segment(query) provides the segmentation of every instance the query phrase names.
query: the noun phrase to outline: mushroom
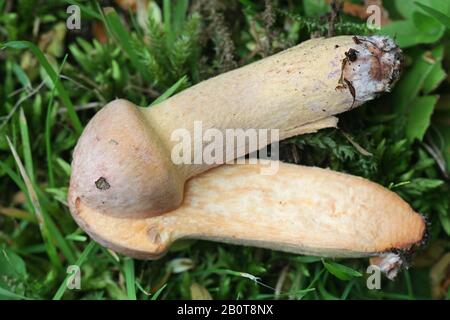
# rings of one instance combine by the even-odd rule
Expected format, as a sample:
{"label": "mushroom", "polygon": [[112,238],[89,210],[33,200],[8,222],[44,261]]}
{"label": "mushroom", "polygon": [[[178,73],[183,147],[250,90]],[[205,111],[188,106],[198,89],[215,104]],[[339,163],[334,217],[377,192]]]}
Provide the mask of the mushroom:
{"label": "mushroom", "polygon": [[[200,83],[151,108],[141,108],[126,100],[115,100],[100,110],[88,124],[78,142],[73,155],[72,170],[69,193],[69,202],[75,216],[76,206],[92,212],[118,217],[139,219],[149,217],[176,209],[182,203],[185,183],[190,178],[218,165],[201,163],[175,164],[171,161],[171,153],[176,143],[171,138],[173,132],[183,127],[192,134],[195,121],[202,121],[203,128],[214,128],[219,130],[259,128],[279,130],[279,137],[269,143],[323,128],[336,126],[337,120],[332,116],[346,111],[376,97],[380,93],[389,91],[399,74],[402,53],[391,39],[381,36],[362,37],[342,36],[327,39],[314,39],[267,58]],[[228,152],[224,149],[224,163],[254,151],[254,147],[246,145]]]}
{"label": "mushroom", "polygon": [[103,245],[123,254],[142,259],[157,259],[167,251],[171,243],[182,238],[202,239],[267,248],[289,252],[327,257],[378,257],[375,263],[392,278],[407,261],[411,253],[423,243],[426,233],[425,220],[395,193],[377,184],[362,178],[325,169],[282,163],[277,163],[279,169],[276,175],[260,175],[260,171],[266,164],[238,164],[220,166],[189,180],[186,185],[184,201],[179,208],[159,216],[150,216],[143,219],[117,217],[94,210],[78,198],[71,202],[71,210],[76,221],[91,237]]}

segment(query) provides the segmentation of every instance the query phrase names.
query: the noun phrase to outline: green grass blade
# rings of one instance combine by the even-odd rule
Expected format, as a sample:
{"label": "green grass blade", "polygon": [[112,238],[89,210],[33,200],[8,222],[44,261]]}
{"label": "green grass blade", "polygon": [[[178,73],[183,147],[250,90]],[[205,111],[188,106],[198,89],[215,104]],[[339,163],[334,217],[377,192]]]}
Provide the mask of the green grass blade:
{"label": "green grass blade", "polygon": [[184,76],[181,78],[173,85],[168,89],[160,96],[151,103],[150,106],[153,106],[158,104],[162,102],[173,95],[174,93],[178,91],[178,90],[182,85],[186,84],[188,78],[186,77],[188,76]]}
{"label": "green grass blade", "polygon": [[65,0],[68,4],[77,5],[81,10],[83,12],[92,18],[102,20],[102,18],[100,14],[99,14],[93,9],[88,6],[82,4],[78,1],[72,0]]}
{"label": "green grass blade", "polygon": [[329,273],[330,273],[341,280],[346,281],[350,280],[355,277],[362,277],[361,273],[349,267],[332,261],[328,261],[322,260],[323,264]]}
{"label": "green grass blade", "polygon": [[179,32],[182,28],[185,22],[188,9],[189,5],[189,0],[177,0],[175,4],[173,11],[174,11],[173,22],[173,26],[174,32]]}
{"label": "green grass blade", "polygon": [[22,85],[24,87],[28,89],[31,89],[32,87],[31,82],[27,75],[23,69],[24,68],[20,67],[17,63],[13,63],[12,66],[13,71],[19,81]]}
{"label": "green grass blade", "polygon": [[355,283],[355,280],[353,279],[351,280],[350,280],[343,291],[343,292],[340,298],[342,300],[346,300],[353,287]]}
{"label": "green grass blade", "polygon": [[51,119],[53,108],[54,94],[54,90],[52,90],[51,96],[48,104],[46,116],[45,129],[45,142],[46,148],[47,166],[49,182],[49,187],[54,189],[55,185],[55,181],[53,167],[52,147],[51,140],[51,125],[52,119]]}
{"label": "green grass blade", "polygon": [[0,214],[17,219],[24,220],[33,223],[37,223],[36,217],[27,211],[22,210],[14,208],[8,208],[0,206]]}
{"label": "green grass blade", "polygon": [[168,37],[168,41],[171,43],[174,37],[172,31],[171,10],[172,12],[171,4],[171,0],[164,0],[163,3],[163,14],[164,18],[163,19],[165,32]]}
{"label": "green grass blade", "polygon": [[135,274],[134,259],[130,258],[126,258],[124,262],[124,272],[126,284],[127,294],[129,300],[135,300],[137,299],[136,295]]}
{"label": "green grass blade", "polygon": [[7,165],[4,163],[0,161],[0,167],[13,181],[19,188],[19,189],[23,191],[26,190],[26,186],[25,185],[21,180],[19,175],[12,169]]}
{"label": "green grass blade", "polygon": [[35,215],[36,216],[41,233],[50,260],[54,266],[60,268],[62,267],[61,262],[58,257],[55,246],[51,242],[49,234],[42,211],[39,201],[38,197],[34,189],[31,181],[27,174],[25,169],[13,145],[8,137],[6,137],[7,142],[19,169],[21,176],[24,181],[29,198],[31,199]]}
{"label": "green grass blade", "polygon": [[26,171],[32,183],[36,182],[34,173],[33,164],[31,153],[28,125],[27,122],[24,112],[22,108],[20,108],[20,112],[19,121],[21,137],[22,143],[25,166]]}
{"label": "green grass blade", "polygon": [[57,91],[63,103],[67,109],[68,115],[72,125],[77,133],[79,135],[83,131],[83,127],[76,113],[74,105],[73,105],[67,92],[61,82],[57,74],[46,58],[42,52],[36,45],[31,42],[27,41],[10,41],[2,44],[0,48],[24,49],[28,49],[34,54],[41,64],[49,76]]}
{"label": "green grass blade", "polygon": [[[18,155],[14,147],[8,137],[7,139],[8,143],[15,159],[24,183],[21,182],[19,177],[15,173],[2,163],[0,165],[16,183],[30,201],[31,206],[36,216],[43,238],[48,250],[48,254],[51,255],[51,259],[55,266],[62,267],[60,260],[57,257],[56,250],[51,240],[54,239],[64,255],[68,260],[70,262],[74,262],[76,258],[72,250],[54,222],[50,216],[46,213],[45,209],[41,206],[41,202],[38,193],[41,194],[40,190],[36,186],[35,182],[31,180]],[[29,158],[27,161],[32,165],[31,153],[27,153]]]}
{"label": "green grass blade", "polygon": [[157,300],[160,295],[161,295],[162,291],[166,288],[167,284],[165,284],[160,288],[152,295],[150,300]]}
{"label": "green grass blade", "polygon": [[70,164],[65,161],[62,159],[58,157],[57,159],[56,157],[56,162],[63,171],[66,176],[70,176],[71,174],[71,168]]}
{"label": "green grass blade", "polygon": [[404,270],[404,275],[407,292],[409,299],[414,299],[413,287],[411,278],[410,273],[408,270]]}
{"label": "green grass blade", "polygon": [[17,299],[24,300],[32,300],[22,295],[17,294],[9,291],[10,290],[3,289],[5,288],[0,287],[0,300],[4,297],[13,300],[19,300]]}
{"label": "green grass blade", "polygon": [[111,34],[116,40],[122,48],[127,54],[131,62],[134,67],[148,83],[151,83],[151,79],[146,67],[141,61],[132,45],[132,42],[130,38],[130,33],[126,30],[121,21],[119,17],[115,11],[111,11],[106,13],[104,17],[104,23]]}
{"label": "green grass blade", "polygon": [[51,217],[47,215],[44,210],[44,212],[47,226],[53,239],[54,239],[61,250],[62,253],[68,261],[69,263],[73,263],[77,260],[73,251],[70,247],[66,240],[59,230],[57,226]]}
{"label": "green grass blade", "polygon": [[[55,91],[55,86],[51,92],[46,114],[45,131],[45,138],[46,152],[49,184],[50,189],[55,187],[55,181],[53,167],[52,147],[51,138],[51,130],[52,122],[53,106]],[[58,77],[67,59],[68,55],[66,54],[59,70]]]}

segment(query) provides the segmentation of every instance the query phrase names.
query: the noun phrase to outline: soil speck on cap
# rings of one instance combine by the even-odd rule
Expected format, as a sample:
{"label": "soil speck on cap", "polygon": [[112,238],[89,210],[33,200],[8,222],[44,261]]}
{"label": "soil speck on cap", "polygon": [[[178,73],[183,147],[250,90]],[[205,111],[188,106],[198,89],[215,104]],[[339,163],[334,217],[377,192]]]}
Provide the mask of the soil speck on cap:
{"label": "soil speck on cap", "polygon": [[110,185],[104,177],[100,177],[95,183],[96,187],[101,190],[106,190],[110,188]]}
{"label": "soil speck on cap", "polygon": [[109,142],[111,144],[118,145],[119,144],[116,140],[112,139],[110,139]]}

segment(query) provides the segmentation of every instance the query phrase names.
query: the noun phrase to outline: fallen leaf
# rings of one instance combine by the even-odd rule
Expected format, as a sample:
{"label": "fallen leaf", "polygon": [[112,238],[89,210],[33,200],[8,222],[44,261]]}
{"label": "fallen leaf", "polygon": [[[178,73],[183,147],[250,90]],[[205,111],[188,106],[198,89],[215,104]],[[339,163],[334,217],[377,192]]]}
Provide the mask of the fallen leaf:
{"label": "fallen leaf", "polygon": [[206,288],[197,283],[193,283],[190,287],[191,299],[194,300],[212,300],[212,297]]}
{"label": "fallen leaf", "polygon": [[38,42],[38,46],[40,50],[46,53],[55,57],[61,57],[64,52],[64,40],[66,35],[67,29],[65,23],[61,22],[55,25],[51,30],[45,33],[41,34]]}
{"label": "fallen leaf", "polygon": [[173,273],[181,273],[189,270],[193,268],[194,267],[194,263],[191,259],[187,258],[178,258],[171,260],[168,264],[168,269]]}
{"label": "fallen leaf", "polygon": [[91,26],[91,30],[92,34],[96,40],[97,39],[100,43],[105,43],[108,41],[108,37],[103,23],[99,21],[94,21]]}
{"label": "fallen leaf", "polygon": [[130,11],[135,12],[137,7],[137,0],[118,0],[114,1],[119,5],[120,8],[126,11]]}
{"label": "fallen leaf", "polygon": [[[353,3],[349,1],[345,1],[343,5],[343,11],[345,14],[360,18],[360,19],[365,20],[373,14],[367,10],[369,6],[374,5],[378,6],[381,10],[381,24],[382,26],[390,23],[389,15],[388,11],[384,8],[381,0],[366,0],[363,5]],[[328,0],[328,3],[331,3],[332,0]]]}

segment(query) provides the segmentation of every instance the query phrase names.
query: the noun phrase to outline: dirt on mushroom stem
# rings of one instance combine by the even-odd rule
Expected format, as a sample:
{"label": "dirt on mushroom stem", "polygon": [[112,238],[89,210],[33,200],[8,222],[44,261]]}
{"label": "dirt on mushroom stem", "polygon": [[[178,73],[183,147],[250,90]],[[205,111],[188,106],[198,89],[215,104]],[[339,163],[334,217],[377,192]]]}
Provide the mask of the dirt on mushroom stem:
{"label": "dirt on mushroom stem", "polygon": [[373,99],[379,95],[390,91],[398,79],[403,65],[403,55],[401,50],[392,39],[381,36],[361,37],[354,36],[353,39],[355,43],[360,46],[360,49],[351,48],[345,53],[345,57],[342,62],[342,72],[337,89],[348,89],[352,95],[354,100],[351,109],[357,101],[368,101]]}
{"label": "dirt on mushroom stem", "polygon": [[384,252],[379,253],[375,256],[369,259],[371,264],[379,267],[381,272],[383,272],[389,280],[394,280],[397,276],[400,271],[404,269],[408,269],[415,254],[425,246],[428,242],[429,234],[428,224],[426,220],[425,216],[421,215],[427,226],[423,233],[422,239],[417,242],[412,244],[409,248],[403,249],[393,248]]}

